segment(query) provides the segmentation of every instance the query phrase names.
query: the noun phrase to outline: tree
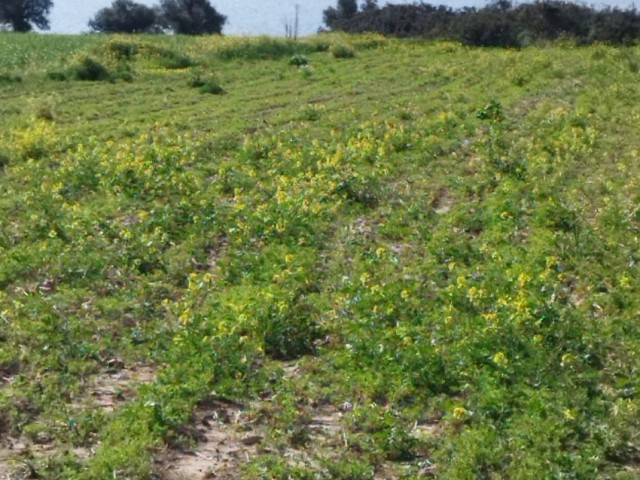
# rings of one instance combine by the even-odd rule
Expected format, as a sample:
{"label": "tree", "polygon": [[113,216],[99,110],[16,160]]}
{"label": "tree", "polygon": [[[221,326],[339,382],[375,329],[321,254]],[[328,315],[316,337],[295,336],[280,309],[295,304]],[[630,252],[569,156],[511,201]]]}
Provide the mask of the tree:
{"label": "tree", "polygon": [[188,34],[193,35],[204,34],[221,33],[223,25],[225,24],[227,17],[221,14],[210,4],[208,0],[161,0],[160,8],[161,8],[164,24],[176,34]]}
{"label": "tree", "polygon": [[358,6],[356,0],[338,0],[337,6],[338,13],[340,17],[347,19],[352,18],[358,11]]}
{"label": "tree", "polygon": [[[328,27],[332,29],[338,27],[347,20],[353,18],[358,12],[357,0],[338,0],[337,7],[329,7],[323,11],[323,20],[325,24]],[[375,4],[375,2],[365,2],[367,3],[371,3]]]}
{"label": "tree", "polygon": [[52,0],[0,0],[0,24],[10,25],[13,31],[22,32],[32,31],[34,25],[39,28],[45,30],[49,29],[49,24],[48,15],[53,4]]}
{"label": "tree", "polygon": [[108,32],[131,33],[157,31],[158,16],[155,10],[142,4],[137,3],[132,0],[114,0],[111,7],[104,8],[99,11],[94,18],[89,21],[89,26],[92,30],[100,32]]}
{"label": "tree", "polygon": [[377,0],[365,0],[361,5],[361,10],[364,12],[370,12],[378,10]]}

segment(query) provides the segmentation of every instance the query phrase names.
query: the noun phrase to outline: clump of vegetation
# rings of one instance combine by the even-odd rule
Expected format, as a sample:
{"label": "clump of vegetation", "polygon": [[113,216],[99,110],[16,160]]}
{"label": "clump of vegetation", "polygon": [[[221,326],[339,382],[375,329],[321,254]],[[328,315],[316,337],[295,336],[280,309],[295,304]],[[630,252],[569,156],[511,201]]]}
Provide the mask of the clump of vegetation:
{"label": "clump of vegetation", "polygon": [[168,51],[160,56],[162,57],[161,66],[167,69],[172,69],[177,70],[190,68],[196,64],[194,60],[187,55],[180,54],[176,54],[173,52],[168,50]]}
{"label": "clump of vegetation", "polygon": [[185,69],[195,66],[196,62],[189,56],[179,51],[150,43],[145,43],[140,45],[139,46],[139,54],[144,57],[153,61],[158,67],[173,70]]}
{"label": "clump of vegetation", "polygon": [[380,8],[375,1],[367,1],[358,7],[356,0],[339,0],[337,7],[330,7],[324,11],[324,22],[330,29],[351,32],[375,32],[385,35],[439,39],[446,38],[459,41],[469,45],[511,47],[522,46],[564,38],[570,38],[581,44],[604,42],[615,44],[629,44],[640,38],[640,14],[633,8],[625,9],[607,7],[600,10],[581,3],[553,0],[516,4],[507,0],[496,0],[481,8],[466,8],[455,10],[450,7],[425,3],[406,5],[388,4]]}
{"label": "clump of vegetation", "polygon": [[204,93],[216,95],[221,95],[226,93],[226,90],[222,87],[218,78],[214,75],[202,75],[199,71],[192,76],[189,82],[189,86],[193,88],[198,88],[202,94]]}
{"label": "clump of vegetation", "polygon": [[53,71],[47,72],[47,76],[50,80],[59,81],[64,81],[69,79],[69,76],[67,72],[61,71],[55,70],[57,71]]}
{"label": "clump of vegetation", "polygon": [[331,46],[331,53],[334,58],[352,58],[356,55],[354,49],[347,45],[343,44],[339,44]]}
{"label": "clump of vegetation", "polygon": [[139,51],[139,47],[137,43],[129,42],[118,41],[114,41],[107,44],[107,50],[115,56],[117,60],[132,61]]}
{"label": "clump of vegetation", "polygon": [[289,360],[297,358],[303,355],[313,353],[315,349],[314,342],[320,335],[320,330],[317,320],[318,315],[312,306],[300,301],[296,301],[291,305],[270,308],[262,320],[260,328],[263,336],[263,349],[270,358],[281,360]]}
{"label": "clump of vegetation", "polygon": [[114,78],[107,67],[97,60],[91,57],[85,57],[70,69],[70,73],[74,79],[85,81],[110,81]]}
{"label": "clump of vegetation", "polygon": [[301,66],[308,65],[309,63],[308,59],[306,56],[299,54],[295,54],[290,58],[289,63],[290,65],[299,67]]}
{"label": "clump of vegetation", "polygon": [[7,74],[2,73],[1,75],[0,73],[0,85],[7,84],[19,83],[23,80],[21,76],[17,75]]}
{"label": "clump of vegetation", "polygon": [[[21,75],[23,82],[3,84],[0,117],[0,444],[10,435],[25,451],[10,451],[4,469],[28,458],[34,476],[56,479],[151,478],[171,460],[178,477],[186,446],[202,453],[212,432],[243,437],[231,466],[244,479],[271,478],[533,478],[636,478],[640,440],[640,336],[639,157],[636,133],[640,109],[634,88],[637,47],[574,47],[566,43],[516,50],[468,48],[457,43],[384,39],[384,48],[368,49],[357,44],[380,37],[328,34],[300,42],[353,45],[359,61],[339,61],[303,47],[278,60],[220,61],[216,49],[260,42],[254,38],[136,37],[137,53],[111,51],[104,36],[51,36],[0,34],[0,71]],[[76,78],[57,59],[70,57],[72,66],[89,55],[116,77],[120,68],[139,72],[135,86],[98,82],[75,89],[41,81],[46,72],[62,68],[70,81]],[[196,60],[199,66],[185,73],[159,67],[163,48]],[[218,86],[233,82],[233,94],[214,98],[197,95],[211,77]],[[314,81],[303,80],[311,68],[286,66],[292,54],[304,55],[315,68]]]}
{"label": "clump of vegetation", "polygon": [[239,59],[252,60],[278,59],[287,57],[300,56],[320,51],[326,51],[329,45],[323,42],[273,38],[269,37],[261,37],[256,39],[246,40],[221,46],[216,52],[216,55],[225,60]]}

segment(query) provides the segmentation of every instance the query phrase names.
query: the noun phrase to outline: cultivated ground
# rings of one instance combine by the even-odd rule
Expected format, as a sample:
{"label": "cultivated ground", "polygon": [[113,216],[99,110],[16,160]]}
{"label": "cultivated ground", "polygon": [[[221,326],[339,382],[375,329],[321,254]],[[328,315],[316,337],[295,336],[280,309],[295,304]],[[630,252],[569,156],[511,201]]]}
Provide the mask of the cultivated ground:
{"label": "cultivated ground", "polygon": [[280,39],[18,35],[0,33],[0,479],[355,479],[640,478],[638,376],[640,364],[639,201],[640,48],[560,44],[516,50],[472,49],[455,44],[392,40],[373,36],[317,36],[293,42]]}

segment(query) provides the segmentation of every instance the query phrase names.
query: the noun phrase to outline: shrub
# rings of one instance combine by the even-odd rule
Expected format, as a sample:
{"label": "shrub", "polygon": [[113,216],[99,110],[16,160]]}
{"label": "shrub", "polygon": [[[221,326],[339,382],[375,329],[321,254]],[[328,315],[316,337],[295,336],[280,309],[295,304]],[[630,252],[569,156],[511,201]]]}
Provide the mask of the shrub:
{"label": "shrub", "polygon": [[274,359],[283,360],[294,359],[306,354],[314,353],[314,341],[320,336],[320,330],[316,321],[317,313],[313,307],[303,302],[294,302],[293,304],[280,309],[275,306],[271,308],[262,322],[263,346],[264,353]]}
{"label": "shrub", "polygon": [[217,95],[225,94],[226,90],[219,84],[217,80],[213,78],[208,78],[210,79],[205,80],[203,84],[200,88],[200,93],[205,93]]}
{"label": "shrub", "polygon": [[321,113],[320,109],[317,108],[312,105],[309,105],[303,110],[301,118],[304,120],[309,121],[317,121],[320,119]]}
{"label": "shrub", "polygon": [[502,106],[500,102],[494,99],[493,99],[476,113],[476,117],[481,120],[500,121],[504,119],[504,115]]}
{"label": "shrub", "polygon": [[18,83],[22,82],[22,77],[16,75],[4,74],[0,74],[0,85],[7,84]]}
{"label": "shrub", "polygon": [[109,81],[113,79],[108,69],[102,64],[96,60],[90,57],[85,57],[81,62],[72,68],[74,79],[85,81]]}
{"label": "shrub", "polygon": [[300,54],[294,54],[290,59],[289,64],[295,66],[304,66],[309,64],[308,59],[304,56]]}
{"label": "shrub", "polygon": [[337,44],[339,45],[335,45],[331,48],[331,52],[334,58],[354,58],[355,54],[354,50],[350,47],[346,45],[342,44]]}
{"label": "shrub", "polygon": [[226,60],[241,58],[252,60],[281,58],[288,55],[296,55],[296,43],[291,40],[282,40],[265,37],[252,41],[247,41],[224,47],[218,51],[218,55],[222,58]]}
{"label": "shrub", "polygon": [[137,43],[125,42],[112,42],[108,44],[107,48],[110,52],[114,54],[117,59],[125,60],[129,60],[133,59],[139,50]]}
{"label": "shrub", "polygon": [[260,38],[244,41],[221,47],[217,52],[218,57],[227,60],[237,59],[256,60],[277,59],[289,56],[301,56],[307,53],[326,51],[330,48],[326,42],[311,42],[295,41],[288,39],[276,39],[268,37],[260,37]]}
{"label": "shrub", "polygon": [[167,55],[161,63],[165,69],[175,69],[173,70],[185,69],[194,66],[195,64],[194,60],[189,57],[190,56],[179,54],[174,54],[172,55]]}
{"label": "shrub", "polygon": [[207,93],[211,94],[218,95],[226,93],[225,89],[221,86],[219,81],[216,77],[211,75],[203,79],[201,72],[196,72],[191,78],[189,82],[189,86],[193,88],[199,88],[201,93]]}
{"label": "shrub", "polygon": [[48,78],[52,80],[59,81],[63,81],[68,80],[68,74],[62,71],[52,71],[47,73]]}
{"label": "shrub", "polygon": [[8,154],[0,151],[0,170],[3,169],[9,164],[10,158]]}

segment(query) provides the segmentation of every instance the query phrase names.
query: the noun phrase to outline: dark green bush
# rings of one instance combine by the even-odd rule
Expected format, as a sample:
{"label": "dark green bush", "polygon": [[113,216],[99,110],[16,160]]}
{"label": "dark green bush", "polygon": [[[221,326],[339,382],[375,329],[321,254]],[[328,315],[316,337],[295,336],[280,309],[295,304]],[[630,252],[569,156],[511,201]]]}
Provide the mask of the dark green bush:
{"label": "dark green bush", "polygon": [[68,80],[68,74],[62,71],[52,71],[47,73],[48,78],[51,80],[59,81],[63,81]]}
{"label": "dark green bush", "polygon": [[108,50],[112,53],[119,59],[125,60],[129,60],[133,59],[139,50],[137,43],[123,42],[112,42],[108,44]]}
{"label": "dark green bush", "polygon": [[409,5],[386,5],[381,9],[374,3],[349,16],[339,15],[337,10],[331,7],[325,11],[325,23],[330,29],[351,32],[373,32],[401,37],[446,38],[477,46],[520,47],[539,41],[547,41],[563,38],[571,38],[581,44],[599,42],[618,44],[629,44],[640,37],[640,14],[632,7],[626,10],[608,7],[601,10],[584,4],[561,0],[543,0],[530,3],[513,4],[510,0],[496,0],[481,8],[472,7],[458,10],[442,5],[433,5],[424,3]]}
{"label": "dark green bush", "polygon": [[9,163],[10,158],[8,154],[3,152],[0,152],[0,169],[4,169]]}
{"label": "dark green bush", "polygon": [[308,65],[308,59],[304,56],[300,54],[294,54],[290,59],[289,64],[295,66],[301,66]]}
{"label": "dark green bush", "polygon": [[355,51],[350,47],[346,45],[342,44],[337,44],[339,45],[335,45],[331,48],[331,52],[334,58],[353,58],[355,55]]}
{"label": "dark green bush", "polygon": [[72,68],[73,76],[75,79],[85,81],[108,81],[112,80],[112,76],[108,69],[101,63],[90,57],[85,57],[81,62]]}
{"label": "dark green bush", "polygon": [[216,79],[211,78],[206,80],[205,80],[203,84],[200,88],[200,93],[206,93],[216,95],[226,94],[226,90],[220,85]]}
{"label": "dark green bush", "polygon": [[22,82],[22,77],[17,75],[4,74],[0,74],[0,85],[7,84],[18,83]]}
{"label": "dark green bush", "polygon": [[199,72],[193,75],[189,81],[188,85],[193,88],[198,88],[201,93],[205,93],[217,95],[225,94],[226,90],[221,86],[219,80],[214,76],[210,76],[203,78]]}

